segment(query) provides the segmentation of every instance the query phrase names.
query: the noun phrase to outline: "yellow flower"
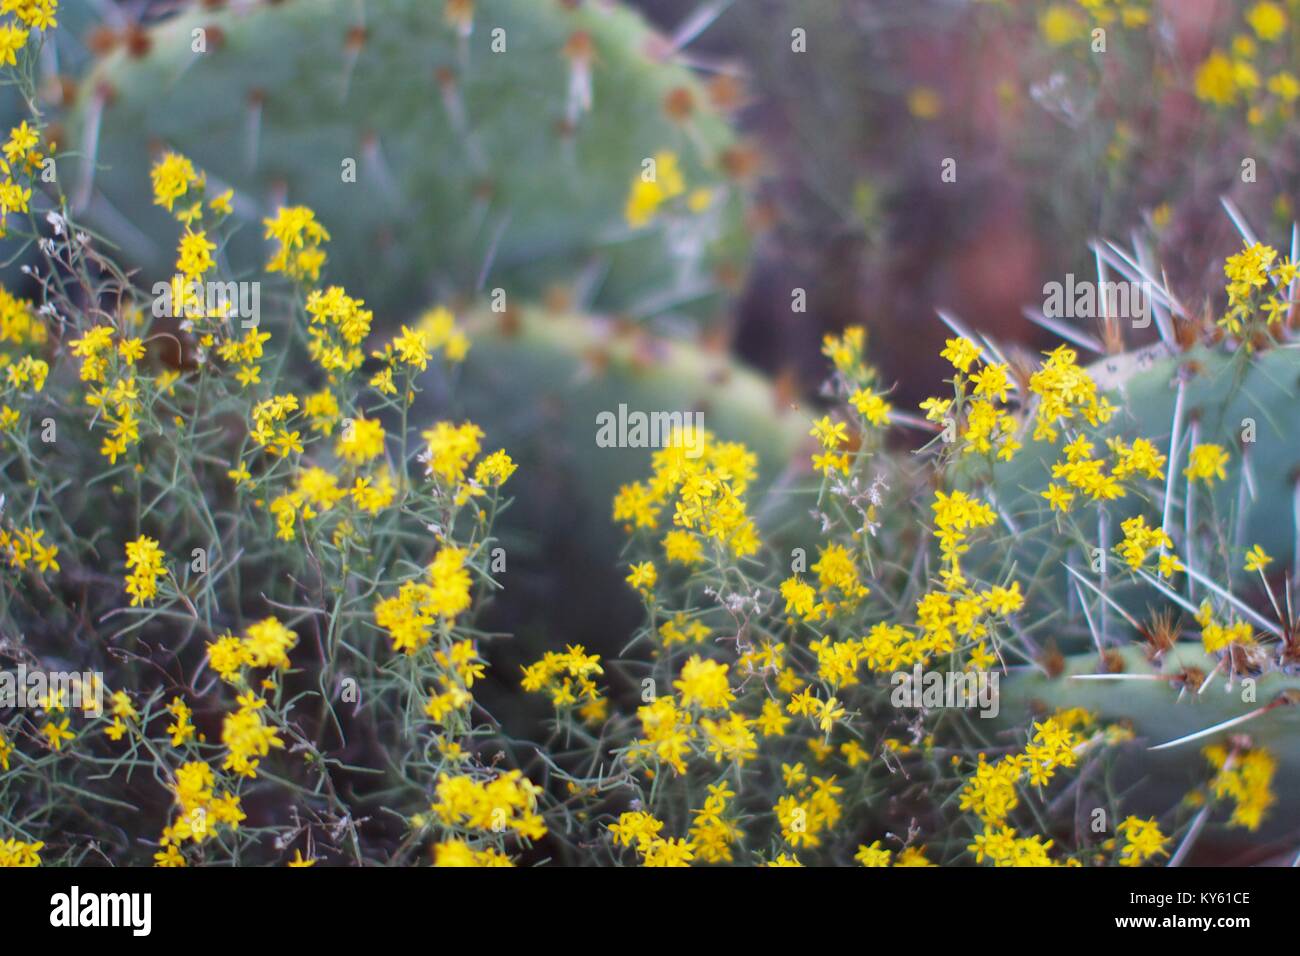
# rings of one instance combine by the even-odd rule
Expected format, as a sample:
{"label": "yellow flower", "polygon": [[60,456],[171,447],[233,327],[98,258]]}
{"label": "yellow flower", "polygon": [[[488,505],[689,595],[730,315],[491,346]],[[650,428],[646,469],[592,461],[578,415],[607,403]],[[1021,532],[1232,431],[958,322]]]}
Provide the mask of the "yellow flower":
{"label": "yellow flower", "polygon": [[1218,444],[1199,444],[1191,449],[1188,466],[1184,470],[1184,475],[1190,480],[1203,480],[1207,486],[1212,486],[1215,479],[1226,480],[1225,466],[1229,460],[1229,454]]}
{"label": "yellow flower", "polygon": [[61,751],[63,741],[75,739],[75,734],[68,730],[70,718],[65,717],[59,723],[52,720],[41,728],[41,732],[46,738],[47,746],[56,751]]}
{"label": "yellow flower", "polygon": [[834,423],[829,416],[824,416],[820,419],[813,422],[813,426],[809,433],[820,441],[824,448],[832,449],[848,440],[846,423]]}
{"label": "yellow flower", "polygon": [[314,212],[305,206],[279,207],[275,217],[264,219],[265,238],[277,240],[278,246],[266,266],[268,272],[282,272],[293,278],[317,281],[326,257],[320,246],[331,238],[328,232],[316,219]]}
{"label": "yellow flower", "polygon": [[210,253],[216,249],[216,244],[210,241],[203,230],[192,232],[187,230],[180,240],[176,270],[182,275],[192,278],[200,277],[214,268],[216,264]]}
{"label": "yellow flower", "polygon": [[959,337],[946,340],[945,347],[939,355],[946,359],[960,372],[968,372],[972,363],[979,358],[980,353],[979,348],[965,338]]}
{"label": "yellow flower", "polygon": [[644,849],[643,866],[648,867],[687,867],[694,858],[694,846],[686,839],[653,839]]}
{"label": "yellow flower", "polygon": [[907,97],[907,103],[909,111],[914,117],[924,120],[935,119],[943,110],[943,100],[937,91],[930,87],[924,86],[917,86],[910,90]]}
{"label": "yellow flower", "polygon": [[899,852],[894,865],[896,867],[934,867],[933,863],[925,857],[925,847],[909,847]]}
{"label": "yellow flower", "polygon": [[152,600],[156,597],[158,590],[157,582],[168,574],[163,564],[163,554],[157,541],[147,536],[141,536],[135,540],[125,544],[126,564],[129,572],[125,579],[126,589],[131,598],[130,606],[135,607]]}
{"label": "yellow flower", "polygon": [[1258,571],[1262,573],[1273,560],[1264,550],[1261,545],[1255,544],[1247,553],[1244,569],[1248,572]]}
{"label": "yellow flower", "polygon": [[152,167],[151,174],[155,203],[172,212],[175,200],[184,196],[190,188],[200,183],[200,177],[196,174],[191,161],[184,156],[169,151]]}
{"label": "yellow flower", "polygon": [[1240,827],[1256,831],[1276,799],[1272,784],[1276,769],[1276,760],[1270,752],[1262,747],[1229,752],[1223,745],[1210,745],[1203,752],[1209,762],[1218,771],[1208,786],[1215,799],[1232,801],[1234,808],[1228,823],[1229,827]]}
{"label": "yellow flower", "polygon": [[26,842],[12,839],[0,840],[0,868],[21,867],[31,868],[41,866],[40,852],[44,847],[44,842]]}
{"label": "yellow flower", "polygon": [[1237,73],[1231,60],[1221,51],[1215,49],[1197,70],[1195,78],[1195,92],[1197,97],[1203,101],[1222,106],[1232,105],[1237,99]]}
{"label": "yellow flower", "polygon": [[1292,71],[1282,70],[1270,78],[1267,83],[1268,91],[1286,103],[1294,103],[1300,96],[1300,82]]}
{"label": "yellow flower", "polygon": [[881,842],[878,840],[869,845],[859,845],[855,854],[854,859],[862,866],[871,868],[878,867],[886,867],[890,866],[891,851],[881,847]]}
{"label": "yellow flower", "polygon": [[1277,3],[1265,0],[1256,4],[1247,11],[1246,20],[1259,38],[1267,42],[1278,39],[1286,32],[1287,24],[1287,18],[1284,9]]}
{"label": "yellow flower", "polygon": [[1117,828],[1119,835],[1124,838],[1125,843],[1121,851],[1120,865],[1128,867],[1140,866],[1155,856],[1169,856],[1164,847],[1168,840],[1162,833],[1155,819],[1143,819],[1130,815]]}
{"label": "yellow flower", "polygon": [[676,154],[668,151],[662,151],[655,154],[652,166],[645,167],[634,180],[626,202],[625,217],[629,225],[636,228],[646,225],[657,213],[662,205],[685,192],[686,188]]}
{"label": "yellow flower", "polygon": [[1008,390],[1011,386],[1007,366],[1002,364],[993,364],[985,367],[971,378],[974,384],[974,394],[984,396],[991,400],[996,398],[1000,402],[1006,402]]}
{"label": "yellow flower", "polygon": [[1040,496],[1047,500],[1052,511],[1068,512],[1075,496],[1073,492],[1055,483],[1049,483],[1046,491],[1040,493]]}
{"label": "yellow flower", "polygon": [[209,201],[209,208],[214,212],[220,215],[231,215],[233,212],[232,202],[234,190],[228,189],[213,198]]}
{"label": "yellow flower", "polygon": [[668,532],[663,539],[663,546],[667,560],[671,562],[689,565],[704,562],[704,558],[701,537],[689,531],[677,529]]}
{"label": "yellow flower", "polygon": [[647,561],[632,565],[626,580],[632,587],[645,593],[652,591],[657,582],[657,570],[652,562]]}
{"label": "yellow flower", "polygon": [[437,422],[434,427],[421,434],[427,443],[426,466],[430,475],[445,482],[453,484],[463,481],[470,463],[479,453],[484,434],[478,426],[468,421],[457,427],[448,422]]}
{"label": "yellow flower", "polygon": [[705,659],[693,654],[683,667],[680,678],[673,685],[681,694],[682,705],[687,707],[697,705],[705,709],[717,709],[725,707],[735,698],[728,681],[728,665]]}
{"label": "yellow flower", "polygon": [[341,436],[335,446],[336,453],[350,464],[358,465],[374,459],[383,453],[385,432],[379,420],[360,417],[345,422]]}
{"label": "yellow flower", "polygon": [[1050,45],[1057,47],[1065,46],[1085,36],[1087,32],[1087,25],[1084,19],[1074,10],[1062,4],[1054,4],[1040,14],[1038,22],[1040,32]]}
{"label": "yellow flower", "polygon": [[179,697],[174,697],[167,709],[174,719],[172,724],[167,727],[167,731],[171,736],[171,745],[176,748],[193,737],[195,733],[195,728],[191,721],[192,711]]}
{"label": "yellow flower", "polygon": [[878,427],[888,426],[889,422],[889,414],[893,407],[880,396],[865,390],[857,390],[849,396],[849,403],[870,423]]}
{"label": "yellow flower", "polygon": [[265,701],[250,692],[238,697],[239,707],[235,712],[226,715],[223,720],[221,739],[228,753],[221,767],[248,778],[254,778],[261,758],[269,754],[271,749],[283,748],[284,744],[276,728],[268,724],[264,715]]}
{"label": "yellow flower", "polygon": [[287,671],[289,665],[288,653],[297,643],[297,634],[273,617],[268,617],[248,626],[242,643],[246,662],[251,666],[257,668],[275,668]]}
{"label": "yellow flower", "polygon": [[497,450],[484,458],[475,466],[474,479],[480,486],[498,487],[504,484],[517,470],[517,466],[508,454],[503,450]]}

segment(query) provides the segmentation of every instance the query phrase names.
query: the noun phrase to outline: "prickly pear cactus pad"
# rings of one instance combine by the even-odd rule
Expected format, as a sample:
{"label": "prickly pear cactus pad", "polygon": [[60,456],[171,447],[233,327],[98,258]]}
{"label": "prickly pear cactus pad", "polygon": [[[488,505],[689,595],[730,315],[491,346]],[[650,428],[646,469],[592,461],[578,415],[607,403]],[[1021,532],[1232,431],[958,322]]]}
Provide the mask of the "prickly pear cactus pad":
{"label": "prickly pear cactus pad", "polygon": [[644,318],[679,309],[717,307],[722,278],[743,268],[742,200],[727,167],[741,150],[704,84],[674,60],[666,43],[633,12],[615,5],[547,0],[365,0],[293,0],[277,3],[194,5],[148,29],[139,45],[113,50],[84,80],[69,131],[85,159],[75,188],[91,219],[152,273],[165,278],[171,264],[158,215],[124,222],[121,213],[150,205],[137,171],[164,147],[183,152],[243,198],[234,214],[246,224],[227,251],[237,268],[250,268],[261,255],[261,219],[282,202],[308,204],[336,236],[337,279],[386,314],[416,311],[429,297],[502,288],[512,295],[538,294],[554,284],[578,287],[589,302]]}

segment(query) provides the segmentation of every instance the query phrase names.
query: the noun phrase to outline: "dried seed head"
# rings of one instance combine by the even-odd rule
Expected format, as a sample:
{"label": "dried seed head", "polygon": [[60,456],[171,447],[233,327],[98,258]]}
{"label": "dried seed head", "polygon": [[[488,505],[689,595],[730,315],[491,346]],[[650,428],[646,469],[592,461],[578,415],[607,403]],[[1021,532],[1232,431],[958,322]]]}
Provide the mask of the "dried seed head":
{"label": "dried seed head", "polygon": [[1166,609],[1152,613],[1150,622],[1143,628],[1141,632],[1148,643],[1149,652],[1154,656],[1159,656],[1172,649],[1180,634],[1180,630],[1172,610]]}
{"label": "dried seed head", "polygon": [[1052,641],[1042,652],[1037,662],[1044,670],[1049,678],[1054,679],[1060,677],[1064,670],[1065,662],[1064,657]]}

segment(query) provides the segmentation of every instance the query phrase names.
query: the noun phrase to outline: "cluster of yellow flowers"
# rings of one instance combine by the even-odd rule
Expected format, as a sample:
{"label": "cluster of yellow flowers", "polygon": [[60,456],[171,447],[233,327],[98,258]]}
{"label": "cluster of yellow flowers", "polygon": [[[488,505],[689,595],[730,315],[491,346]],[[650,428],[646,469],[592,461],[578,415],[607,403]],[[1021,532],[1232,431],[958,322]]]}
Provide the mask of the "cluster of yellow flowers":
{"label": "cluster of yellow flowers", "polygon": [[1088,373],[1077,365],[1077,352],[1062,344],[1046,354],[1046,359],[1029,378],[1029,390],[1036,398],[1034,440],[1054,442],[1059,438],[1057,428],[1080,417],[1094,428],[1109,421],[1115,410],[1113,405],[1103,396],[1099,397],[1096,383]]}
{"label": "cluster of yellow flowers", "polygon": [[447,725],[449,715],[462,711],[474,700],[469,690],[476,680],[483,676],[485,666],[474,643],[469,640],[461,640],[453,644],[449,651],[438,650],[433,656],[443,672],[438,679],[442,690],[431,693],[425,705],[425,714],[435,723]]}
{"label": "cluster of yellow flowers", "polygon": [[1195,77],[1195,94],[1200,100],[1218,107],[1245,107],[1247,120],[1253,127],[1269,123],[1284,123],[1293,120],[1296,100],[1300,98],[1300,82],[1292,68],[1289,53],[1292,31],[1291,16],[1282,4],[1271,0],[1259,0],[1246,9],[1244,18],[1246,28],[1235,34],[1226,48],[1216,47],[1198,67]]}
{"label": "cluster of yellow flowers", "polygon": [[60,568],[57,558],[59,550],[57,546],[43,543],[45,531],[28,526],[15,528],[12,532],[0,527],[0,555],[4,556],[12,569],[22,570],[31,566],[41,573],[59,572]]}
{"label": "cluster of yellow flowers", "polygon": [[458,425],[443,421],[423,432],[422,437],[427,443],[420,459],[425,462],[427,472],[435,481],[441,494],[448,496],[457,507],[474,498],[487,495],[489,489],[499,489],[515,472],[517,466],[504,450],[499,450],[484,457],[475,464],[473,474],[469,475],[469,466],[480,453],[483,431],[475,424],[468,421]]}
{"label": "cluster of yellow flowers", "polygon": [[370,378],[369,384],[383,395],[397,395],[397,387],[394,381],[395,370],[402,370],[409,376],[426,370],[429,362],[435,353],[442,352],[450,363],[463,361],[468,353],[470,345],[468,337],[456,326],[454,317],[450,311],[442,307],[437,307],[423,314],[414,329],[403,325],[399,334],[384,345],[382,349],[373,351],[371,356],[382,361],[385,367]]}
{"label": "cluster of yellow flowers", "polygon": [[644,866],[652,868],[686,867],[696,860],[703,862],[733,862],[733,847],[744,835],[733,818],[731,803],[737,794],[725,781],[710,785],[703,807],[692,812],[695,818],[687,838],[661,837],[664,822],[644,811],[630,811],[622,813],[616,822],[607,826],[615,846],[634,847]]}
{"label": "cluster of yellow flowers", "polygon": [[1241,252],[1226,258],[1224,268],[1227,281],[1228,310],[1219,320],[1219,325],[1233,335],[1246,337],[1248,346],[1252,346],[1251,333],[1258,331],[1275,331],[1290,316],[1294,303],[1294,289],[1300,266],[1288,258],[1280,258],[1277,249],[1257,242],[1246,246]]}
{"label": "cluster of yellow flowers", "polygon": [[[40,142],[39,131],[30,127],[24,119],[18,127],[13,128],[3,147],[3,157],[0,161],[0,239],[7,235],[7,219],[12,214],[26,214],[29,210],[32,191],[30,185],[25,185],[45,161],[45,157],[37,148]],[[20,45],[27,39],[27,31],[10,24],[0,25],[0,65],[13,62],[13,51],[7,46],[17,37],[21,37]]]}
{"label": "cluster of yellow flowers", "polygon": [[642,811],[629,811],[621,814],[618,821],[607,827],[616,846],[635,847],[646,867],[687,867],[694,858],[693,849],[685,839],[659,837],[665,824],[649,813]]}
{"label": "cluster of yellow flowers", "polygon": [[114,720],[105,730],[105,734],[111,741],[121,741],[129,729],[138,721],[140,716],[127,692],[119,689],[111,697],[110,711]]}
{"label": "cluster of yellow flowers", "polygon": [[960,567],[960,555],[969,550],[967,531],[988,527],[996,522],[996,514],[989,505],[971,497],[959,490],[954,490],[950,495],[937,490],[932,508],[934,514],[935,536],[938,541],[944,565],[941,576],[946,586],[953,590],[960,590],[966,586],[966,579]]}
{"label": "cluster of yellow flowers", "polygon": [[208,644],[209,665],[226,682],[232,684],[239,683],[244,668],[272,668],[287,670],[289,666],[288,652],[297,644],[297,635],[274,617],[269,617],[248,626],[243,637],[237,637],[229,633],[224,634],[215,642]]}
{"label": "cluster of yellow flowers", "polygon": [[514,863],[509,856],[493,847],[476,849],[464,840],[452,839],[435,844],[433,862],[434,867],[476,868],[481,867],[513,867]]}
{"label": "cluster of yellow flowers", "polygon": [[[836,783],[836,777],[823,778],[814,776],[796,792],[783,795],[773,808],[784,839],[793,848],[821,846],[823,833],[834,828],[841,818],[842,810],[839,798],[845,790]],[[786,786],[804,783],[808,778],[800,764],[786,773]]]}
{"label": "cluster of yellow flowers", "polygon": [[17,66],[16,54],[26,46],[31,28],[42,33],[57,26],[57,0],[5,0],[0,12],[11,15],[15,18],[0,25],[0,66]]}
{"label": "cluster of yellow flowers", "polygon": [[1021,803],[1017,786],[1024,778],[1033,786],[1043,786],[1053,778],[1057,769],[1073,767],[1089,740],[1077,732],[1077,728],[1087,725],[1090,717],[1084,712],[1076,710],[1063,712],[1034,725],[1035,733],[1032,741],[1024,751],[1003,757],[992,764],[981,756],[975,772],[962,789],[959,804],[961,810],[971,812],[988,827],[1000,827],[1009,815]]}
{"label": "cluster of yellow flowers", "polygon": [[[892,406],[875,387],[875,373],[865,360],[865,328],[851,325],[840,335],[826,334],[823,339],[822,353],[831,360],[836,373],[832,381],[834,388],[857,414],[857,423],[864,432],[871,428],[883,428],[891,424]],[[825,475],[836,473],[846,474],[852,469],[847,431],[843,423],[834,423],[828,415],[813,423],[811,434],[819,440],[823,450],[813,455],[812,462],[815,469]]]}
{"label": "cluster of yellow flowers", "polygon": [[[1093,719],[1085,710],[1076,708],[1059,712],[1034,725],[1034,736],[1023,751],[990,762],[981,754],[974,774],[963,787],[959,796],[959,809],[973,814],[983,825],[983,832],[976,835],[969,849],[979,862],[989,861],[998,866],[1054,866],[1062,864],[1048,854],[1054,843],[1035,835],[1020,837],[1015,829],[1006,825],[1006,819],[1022,803],[1019,788],[1022,782],[1039,789],[1050,783],[1059,769],[1075,767],[1083,753],[1105,741],[1113,743],[1127,736],[1127,732],[1117,728],[1100,731],[1092,730]],[[1065,865],[1079,865],[1078,860],[1070,859]]]}
{"label": "cluster of yellow flowers", "polygon": [[173,790],[178,815],[163,831],[154,858],[157,866],[165,868],[185,867],[187,863],[180,847],[188,841],[199,845],[215,835],[219,826],[236,830],[245,818],[238,795],[228,792],[217,792],[214,773],[210,765],[201,761],[189,761],[177,768]]}
{"label": "cluster of yellow flowers", "polygon": [[[647,482],[636,482],[620,487],[613,503],[613,520],[633,529],[658,530],[663,512],[671,502],[673,506],[672,522],[677,533],[670,531],[663,538],[664,551],[673,562],[691,564],[703,559],[705,544],[712,544],[711,552],[739,560],[756,553],[760,546],[756,525],[748,513],[744,495],[757,474],[757,457],[740,443],[718,441],[710,432],[690,426],[674,431],[667,443],[652,456],[653,475]],[[657,569],[648,561],[634,569],[633,586],[649,592],[657,582]]]}
{"label": "cluster of yellow flowers", "polygon": [[1212,606],[1208,600],[1200,605],[1195,617],[1202,630],[1202,641],[1206,653],[1215,653],[1234,647],[1249,647],[1255,644],[1254,631],[1250,624],[1244,621],[1236,621],[1226,625],[1218,623],[1215,619]]}
{"label": "cluster of yellow flowers", "polygon": [[[1110,446],[1115,454],[1115,461],[1108,473],[1105,459],[1093,456],[1095,445],[1081,433],[1062,448],[1063,458],[1052,465],[1052,478],[1062,482],[1052,481],[1041,494],[1053,511],[1068,512],[1073,504],[1078,493],[1086,494],[1094,502],[1112,501],[1124,497],[1127,492],[1121,480],[1135,473],[1137,467],[1132,454],[1118,439]],[[1138,439],[1139,447],[1144,451],[1151,446],[1143,439]]]}
{"label": "cluster of yellow flowers", "polygon": [[545,823],[537,811],[540,789],[516,769],[483,780],[464,775],[441,774],[437,782],[435,799],[430,807],[438,821],[448,828],[497,833],[511,832],[524,839],[537,840],[548,832]]}
{"label": "cluster of yellow flowers", "polygon": [[1174,545],[1169,535],[1163,529],[1147,527],[1145,516],[1138,515],[1122,522],[1121,528],[1125,539],[1115,546],[1115,550],[1131,569],[1141,569],[1150,551],[1160,549],[1158,571],[1163,577],[1170,577],[1177,571],[1183,570],[1181,563],[1175,555],[1165,553],[1167,549],[1172,549]]}
{"label": "cluster of yellow flowers", "polygon": [[568,645],[563,652],[549,651],[539,660],[523,668],[524,674],[521,685],[526,692],[546,692],[556,709],[562,709],[577,706],[581,718],[591,724],[599,724],[607,717],[607,700],[603,698],[593,678],[604,673],[599,655],[587,654],[582,646]]}
{"label": "cluster of yellow flowers", "polygon": [[1089,39],[1091,30],[1098,27],[1105,28],[1115,25],[1128,29],[1141,29],[1149,23],[1151,14],[1149,0],[1074,0],[1073,4],[1055,3],[1043,9],[1038,18],[1039,30],[1048,43],[1055,47],[1064,47]]}
{"label": "cluster of yellow flowers", "polygon": [[[945,443],[959,438],[963,454],[995,455],[998,460],[1011,461],[1023,443],[1016,437],[1020,423],[1007,408],[1009,396],[1016,388],[1011,379],[1009,366],[1004,363],[982,363],[980,348],[960,335],[947,341],[941,355],[950,362],[956,372],[951,380],[954,390],[954,399],[928,398],[920,405],[928,420],[943,425]],[[958,437],[953,431],[964,416],[965,426]]]}
{"label": "cluster of yellow flowers", "polygon": [[[235,304],[231,296],[209,296],[204,277],[218,266],[212,255],[218,245],[209,238],[209,229],[218,228],[233,211],[233,189],[208,199],[206,174],[197,172],[189,159],[169,150],[152,166],[153,203],[166,209],[185,227],[178,243],[175,271],[167,289],[173,316],[182,319],[182,329],[197,332],[200,347],[210,349],[226,331],[224,327],[232,314]],[[253,331],[241,343],[229,338],[218,349],[224,361],[242,363],[236,376],[244,386],[260,380],[254,361],[262,356],[261,346],[270,336]],[[185,200],[178,208],[177,200]]]}
{"label": "cluster of yellow flowers", "polygon": [[450,544],[440,549],[428,567],[428,582],[409,580],[403,583],[397,595],[379,600],[374,607],[375,623],[390,634],[394,649],[412,656],[429,643],[437,626],[449,627],[456,617],[468,609],[471,603],[471,577],[465,567],[467,552],[462,548]]}
{"label": "cluster of yellow flowers", "polygon": [[1208,787],[1215,799],[1232,801],[1233,809],[1227,825],[1257,831],[1266,813],[1277,801],[1272,785],[1276,770],[1276,760],[1268,750],[1260,747],[1230,749],[1218,743],[1205,748],[1203,753],[1216,772]]}
{"label": "cluster of yellow flowers", "polygon": [[0,840],[0,868],[15,867],[37,867],[41,865],[40,852],[45,845],[43,841],[29,842],[12,839]]}
{"label": "cluster of yellow flowers", "polygon": [[238,696],[238,709],[223,718],[221,739],[228,752],[222,768],[231,771],[240,776],[254,778],[261,758],[267,756],[271,749],[283,748],[284,744],[276,728],[267,723],[265,711],[266,701],[250,692]]}
{"label": "cluster of yellow flowers", "polygon": [[853,611],[871,591],[861,583],[859,571],[852,555],[844,545],[830,544],[821,549],[819,559],[811,568],[818,581],[816,588],[795,575],[782,582],[780,592],[785,601],[786,613],[797,615],[805,621],[818,621]]}
{"label": "cluster of yellow flowers", "polygon": [[365,303],[348,295],[341,287],[331,286],[324,291],[314,290],[307,298],[305,309],[310,319],[308,348],[312,358],[327,373],[350,373],[360,367],[366,359],[361,344],[369,334],[373,313],[363,307]]}
{"label": "cluster of yellow flowers", "polygon": [[1125,842],[1121,852],[1119,862],[1121,866],[1132,867],[1140,866],[1158,856],[1169,856],[1165,846],[1168,841],[1155,820],[1128,816],[1118,825],[1117,830]]}
{"label": "cluster of yellow flowers", "polygon": [[156,539],[143,535],[132,541],[125,544],[127,574],[125,578],[126,593],[131,597],[130,603],[132,607],[154,600],[158,593],[158,582],[168,574],[164,564],[164,555]]}
{"label": "cluster of yellow flowers", "polygon": [[[629,226],[638,228],[646,225],[658,214],[663,206],[686,192],[685,180],[681,170],[678,156],[670,151],[659,151],[634,179],[625,204],[625,217]],[[697,212],[707,207],[710,199],[707,190],[696,190],[686,200],[691,211]]]}
{"label": "cluster of yellow flowers", "polygon": [[276,240],[277,248],[266,266],[269,273],[281,272],[295,280],[317,282],[326,260],[326,254],[322,247],[330,238],[328,231],[316,220],[314,211],[304,206],[279,207],[275,216],[264,220],[265,238]]}
{"label": "cluster of yellow flowers", "polygon": [[[5,390],[31,379],[34,385],[37,380],[31,371],[32,365],[28,364],[24,372],[10,372],[10,367],[20,363],[25,359],[32,359],[48,341],[48,331],[45,324],[36,315],[31,301],[16,296],[0,285],[0,368],[5,370]],[[17,413],[5,405],[6,410],[0,417],[0,428],[9,429],[17,420],[7,421],[10,416]],[[44,375],[39,380],[43,388]]]}

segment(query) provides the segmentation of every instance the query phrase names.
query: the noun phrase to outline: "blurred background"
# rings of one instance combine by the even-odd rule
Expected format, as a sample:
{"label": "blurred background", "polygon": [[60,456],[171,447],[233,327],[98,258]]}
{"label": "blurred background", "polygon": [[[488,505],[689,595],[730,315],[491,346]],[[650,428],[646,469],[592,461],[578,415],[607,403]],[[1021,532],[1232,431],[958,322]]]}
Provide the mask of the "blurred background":
{"label": "blurred background", "polygon": [[[1208,307],[1222,291],[1221,260],[1240,243],[1219,198],[1231,196],[1259,232],[1287,245],[1298,177],[1292,97],[1267,95],[1271,74],[1290,74],[1297,62],[1294,32],[1266,41],[1252,25],[1258,5],[1244,0],[1159,0],[1151,3],[940,0],[633,0],[668,35],[699,33],[686,48],[707,68],[742,78],[746,103],[739,120],[763,154],[759,247],[737,310],[735,346],[741,355],[767,370],[792,376],[807,390],[822,376],[819,335],[855,323],[869,327],[871,352],[903,406],[925,397],[944,372],[936,357],[946,333],[934,310],[947,308],[973,328],[1035,348],[1056,342],[1022,317],[1024,306],[1042,307],[1044,282],[1096,276],[1088,241],[1102,236],[1127,243],[1135,230],[1150,235],[1159,261],[1185,302]],[[1215,98],[1200,73],[1215,51],[1229,52],[1241,86]],[[811,36],[808,56],[789,57],[790,31],[800,26]],[[808,314],[790,313],[790,288],[809,289]],[[1098,27],[1105,30],[1106,52],[1094,54],[1085,36]],[[941,182],[940,165],[948,156],[957,160],[956,183]],[[1242,182],[1242,161],[1255,159],[1255,182]]]}
{"label": "blurred background", "polygon": [[[934,311],[947,308],[971,327],[1035,349],[1051,340],[1023,317],[1022,308],[1042,306],[1044,283],[1096,272],[1088,242],[1100,236],[1126,242],[1140,231],[1185,302],[1209,305],[1222,286],[1219,262],[1236,247],[1236,234],[1218,202],[1230,196],[1259,231],[1284,245],[1289,235],[1297,177],[1294,70],[1298,61],[1295,0],[767,0],[629,0],[728,105],[745,138],[745,155],[755,172],[744,224],[755,244],[744,275],[728,275],[726,341],[741,358],[778,377],[795,393],[811,394],[822,377],[821,335],[857,323],[870,329],[870,351],[903,406],[925,397],[942,369],[936,356],[945,332]],[[48,100],[58,107],[78,95],[74,78],[91,61],[119,49],[143,58],[151,41],[145,27],[190,4],[167,0],[75,0],[65,6]],[[807,53],[791,57],[792,30],[806,31]],[[807,311],[791,312],[793,288],[807,290]],[[940,179],[946,159],[955,160],[955,182]],[[210,0],[205,8],[239,7],[239,0]],[[1252,181],[1243,183],[1242,163],[1253,160]],[[1281,32],[1270,26],[1270,11],[1283,16]],[[566,0],[572,7],[603,0]]]}

